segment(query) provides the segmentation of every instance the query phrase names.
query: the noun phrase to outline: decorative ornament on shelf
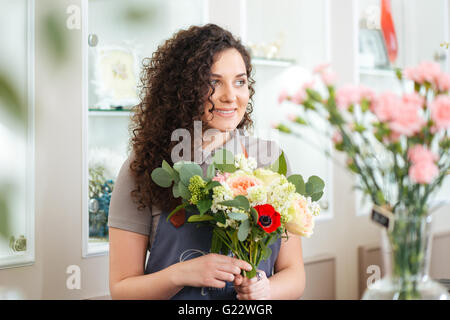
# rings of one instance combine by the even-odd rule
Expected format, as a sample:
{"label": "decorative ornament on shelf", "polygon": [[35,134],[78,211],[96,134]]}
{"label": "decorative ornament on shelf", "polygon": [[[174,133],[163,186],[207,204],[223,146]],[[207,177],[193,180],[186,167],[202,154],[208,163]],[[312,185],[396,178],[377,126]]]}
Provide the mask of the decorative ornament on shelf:
{"label": "decorative ornament on shelf", "polygon": [[139,100],[137,90],[137,71],[138,69],[136,52],[128,47],[96,47],[95,71],[95,77],[96,93],[98,100],[93,107],[99,109],[124,108],[128,108],[137,104]]}
{"label": "decorative ornament on shelf", "polygon": [[398,52],[398,45],[396,33],[392,15],[391,4],[390,0],[381,0],[381,27],[384,38],[389,59],[392,65],[397,58]]}

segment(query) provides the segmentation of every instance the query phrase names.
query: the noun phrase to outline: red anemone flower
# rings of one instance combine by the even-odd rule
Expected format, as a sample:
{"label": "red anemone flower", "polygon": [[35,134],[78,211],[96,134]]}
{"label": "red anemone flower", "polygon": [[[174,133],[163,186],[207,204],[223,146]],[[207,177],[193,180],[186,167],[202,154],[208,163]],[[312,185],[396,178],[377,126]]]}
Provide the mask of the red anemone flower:
{"label": "red anemone flower", "polygon": [[254,207],[255,209],[258,213],[258,224],[266,233],[270,233],[276,230],[281,224],[280,220],[281,218],[280,213],[276,212],[272,205],[268,204],[263,204],[265,205],[258,205]]}

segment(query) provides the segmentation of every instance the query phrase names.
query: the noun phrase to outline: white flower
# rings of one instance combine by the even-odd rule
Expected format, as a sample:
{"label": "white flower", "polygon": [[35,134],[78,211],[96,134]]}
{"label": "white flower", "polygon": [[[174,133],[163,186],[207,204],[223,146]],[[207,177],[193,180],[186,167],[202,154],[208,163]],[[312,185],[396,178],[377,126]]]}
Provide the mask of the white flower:
{"label": "white flower", "polygon": [[237,168],[242,170],[246,172],[253,172],[253,170],[255,170],[257,166],[257,160],[251,157],[246,158],[244,154],[238,154],[236,155],[235,156],[235,165]]}
{"label": "white flower", "polygon": [[213,213],[217,213],[217,211],[221,210],[225,211],[229,211],[230,209],[229,207],[221,205],[218,203],[225,201],[234,199],[232,190],[229,187],[226,183],[221,186],[218,186],[213,188],[212,202],[211,210]]}

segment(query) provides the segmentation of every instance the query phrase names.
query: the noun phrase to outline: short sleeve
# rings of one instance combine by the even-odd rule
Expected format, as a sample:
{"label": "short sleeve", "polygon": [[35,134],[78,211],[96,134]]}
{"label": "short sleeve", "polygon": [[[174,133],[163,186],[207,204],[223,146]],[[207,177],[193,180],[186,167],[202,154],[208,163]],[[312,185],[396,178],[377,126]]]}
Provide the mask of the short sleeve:
{"label": "short sleeve", "polygon": [[147,208],[143,210],[138,210],[138,205],[131,196],[131,192],[135,187],[134,179],[131,172],[130,167],[131,156],[122,165],[115,183],[111,197],[108,220],[108,227],[112,227],[138,233],[149,236],[152,226],[152,217],[151,210]]}

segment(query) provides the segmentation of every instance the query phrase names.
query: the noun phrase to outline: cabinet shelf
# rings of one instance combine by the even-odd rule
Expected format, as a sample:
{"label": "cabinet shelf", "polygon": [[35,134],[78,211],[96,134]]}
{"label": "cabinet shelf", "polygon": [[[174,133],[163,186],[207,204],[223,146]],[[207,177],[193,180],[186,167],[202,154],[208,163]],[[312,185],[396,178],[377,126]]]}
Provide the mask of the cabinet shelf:
{"label": "cabinet shelf", "polygon": [[255,65],[259,65],[277,67],[287,67],[291,66],[295,64],[295,60],[285,59],[271,59],[259,57],[253,57],[251,62]]}
{"label": "cabinet shelf", "polygon": [[89,116],[103,116],[122,117],[130,117],[132,114],[132,110],[126,109],[99,109],[89,108]]}

